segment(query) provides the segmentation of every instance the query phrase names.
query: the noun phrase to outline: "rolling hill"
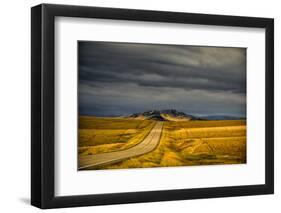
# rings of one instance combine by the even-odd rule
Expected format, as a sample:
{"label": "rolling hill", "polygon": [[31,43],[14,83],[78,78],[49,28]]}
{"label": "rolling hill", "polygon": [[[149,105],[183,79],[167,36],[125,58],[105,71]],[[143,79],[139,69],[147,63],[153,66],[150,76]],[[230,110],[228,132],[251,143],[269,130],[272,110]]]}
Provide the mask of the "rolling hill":
{"label": "rolling hill", "polygon": [[199,120],[201,119],[194,116],[172,109],[168,109],[166,110],[154,110],[148,111],[141,113],[137,113],[127,116],[128,118],[132,118],[144,120],[148,120],[165,121],[184,121],[195,120]]}
{"label": "rolling hill", "polygon": [[152,110],[139,113],[135,113],[127,116],[123,116],[121,117],[128,118],[132,118],[140,120],[146,120],[165,121],[181,121],[200,120],[246,120],[246,118],[232,116],[230,115],[218,115],[200,116],[196,116],[175,110],[176,109],[166,109],[164,110]]}

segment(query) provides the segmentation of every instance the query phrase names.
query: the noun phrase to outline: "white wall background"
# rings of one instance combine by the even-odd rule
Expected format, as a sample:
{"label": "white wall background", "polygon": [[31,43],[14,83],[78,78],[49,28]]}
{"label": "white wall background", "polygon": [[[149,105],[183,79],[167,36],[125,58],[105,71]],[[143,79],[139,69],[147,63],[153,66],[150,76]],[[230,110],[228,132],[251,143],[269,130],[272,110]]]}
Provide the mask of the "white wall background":
{"label": "white wall background", "polygon": [[[21,0],[1,1],[0,24],[1,28],[0,37],[0,95],[1,99],[0,110],[0,141],[1,145],[0,154],[1,173],[0,178],[0,212],[39,212],[40,210],[29,205],[30,189],[30,7],[43,2],[36,0],[23,1]],[[103,212],[166,212],[226,212],[230,213],[235,212],[277,212],[281,205],[281,170],[280,166],[281,158],[281,147],[279,143],[281,138],[281,121],[280,116],[281,110],[281,77],[280,72],[281,64],[278,59],[281,54],[280,40],[281,36],[281,15],[280,11],[281,5],[278,0],[251,1],[241,0],[230,1],[220,0],[195,0],[191,1],[183,0],[173,0],[169,1],[159,0],[149,1],[133,0],[109,0],[105,1],[99,0],[55,0],[51,1],[45,0],[44,3],[75,4],[94,6],[117,7],[141,9],[160,10],[217,14],[268,17],[275,18],[275,124],[275,187],[275,195],[255,196],[230,198],[208,199],[181,201],[118,205],[50,210],[52,212],[90,212],[94,211]]]}

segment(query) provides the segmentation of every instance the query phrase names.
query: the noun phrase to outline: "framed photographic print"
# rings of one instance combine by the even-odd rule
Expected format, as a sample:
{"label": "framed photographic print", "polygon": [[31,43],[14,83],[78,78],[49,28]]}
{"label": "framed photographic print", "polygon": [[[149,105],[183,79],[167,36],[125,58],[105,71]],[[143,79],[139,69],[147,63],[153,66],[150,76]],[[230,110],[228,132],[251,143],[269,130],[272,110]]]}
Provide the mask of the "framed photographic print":
{"label": "framed photographic print", "polygon": [[31,8],[32,91],[31,190],[31,204],[41,208],[51,208],[128,203],[267,194],[274,192],[274,20],[269,18],[245,17],[107,8],[43,4]]}

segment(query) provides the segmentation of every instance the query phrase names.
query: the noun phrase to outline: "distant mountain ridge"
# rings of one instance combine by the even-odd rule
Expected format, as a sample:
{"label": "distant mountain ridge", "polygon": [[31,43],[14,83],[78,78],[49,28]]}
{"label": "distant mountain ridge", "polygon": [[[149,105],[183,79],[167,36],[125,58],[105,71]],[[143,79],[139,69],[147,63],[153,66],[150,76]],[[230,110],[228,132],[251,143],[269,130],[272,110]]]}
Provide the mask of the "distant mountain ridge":
{"label": "distant mountain ridge", "polygon": [[199,118],[206,120],[246,120],[246,118],[244,117],[233,116],[225,115],[211,115],[209,116],[202,116]]}
{"label": "distant mountain ridge", "polygon": [[154,110],[148,111],[141,113],[137,113],[129,115],[128,117],[137,119],[148,120],[167,121],[185,121],[192,120],[196,120],[200,119],[194,116],[181,112],[180,112],[174,109],[167,109],[163,110]]}
{"label": "distant mountain ridge", "polygon": [[238,117],[226,115],[220,115],[200,116],[193,116],[193,115],[178,111],[174,109],[166,109],[162,110],[153,110],[147,111],[140,113],[136,113],[123,117],[138,119],[143,120],[147,120],[166,121],[181,121],[200,120],[239,120],[243,119],[244,120],[245,118]]}

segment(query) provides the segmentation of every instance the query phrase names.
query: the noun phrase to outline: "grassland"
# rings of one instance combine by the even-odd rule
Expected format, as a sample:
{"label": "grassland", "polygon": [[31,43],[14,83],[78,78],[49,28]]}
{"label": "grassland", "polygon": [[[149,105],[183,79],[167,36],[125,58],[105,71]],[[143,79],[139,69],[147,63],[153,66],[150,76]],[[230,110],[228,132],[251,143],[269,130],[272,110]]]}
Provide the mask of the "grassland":
{"label": "grassland", "polygon": [[123,150],[131,147],[142,141],[150,131],[155,124],[155,121],[143,120],[128,119],[122,118],[99,118],[91,116],[80,116],[79,121],[79,143],[78,145],[79,155],[91,155],[101,153]]}
{"label": "grassland", "polygon": [[103,166],[101,169],[134,168],[160,167],[177,166],[208,165],[217,164],[237,164],[246,163],[246,125],[245,121],[180,121],[178,122],[165,122],[161,140],[157,148],[153,151],[147,154],[129,159],[112,165]]}
{"label": "grassland", "polygon": [[[178,121],[164,122],[164,126],[161,139],[156,149],[149,153],[135,157],[113,164],[101,166],[97,169],[139,168],[178,166],[204,165],[221,164],[237,164],[246,163],[246,122],[242,120],[220,121],[197,121]],[[155,124],[155,121],[134,119],[116,118],[106,118],[80,117],[79,126],[79,155],[94,155],[94,154],[121,150],[129,148],[141,142],[148,134]]]}

